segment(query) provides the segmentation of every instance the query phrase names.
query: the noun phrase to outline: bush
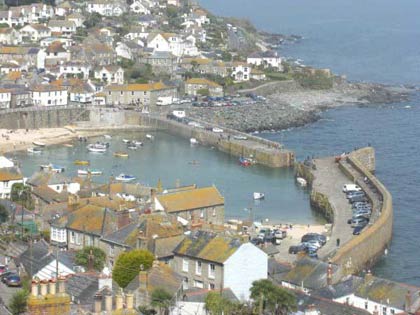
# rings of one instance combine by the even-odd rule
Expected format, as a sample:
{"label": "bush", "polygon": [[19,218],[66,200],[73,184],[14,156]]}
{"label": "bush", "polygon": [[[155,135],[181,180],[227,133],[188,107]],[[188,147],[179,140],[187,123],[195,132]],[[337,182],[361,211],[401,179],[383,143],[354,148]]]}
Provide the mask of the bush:
{"label": "bush", "polygon": [[96,247],[90,246],[86,247],[85,247],[77,252],[75,258],[75,263],[88,269],[89,267],[89,257],[90,256],[92,251],[93,259],[93,268],[98,271],[102,271],[104,267],[106,258],[106,256],[105,252],[101,249]]}
{"label": "bush", "polygon": [[328,89],[332,88],[333,84],[333,77],[320,70],[316,70],[315,73],[295,73],[294,76],[295,79],[302,87],[312,89],[319,90]]}
{"label": "bush", "polygon": [[23,314],[26,312],[27,306],[28,291],[24,290],[19,290],[13,295],[11,300],[9,304],[9,308],[12,314],[15,315]]}

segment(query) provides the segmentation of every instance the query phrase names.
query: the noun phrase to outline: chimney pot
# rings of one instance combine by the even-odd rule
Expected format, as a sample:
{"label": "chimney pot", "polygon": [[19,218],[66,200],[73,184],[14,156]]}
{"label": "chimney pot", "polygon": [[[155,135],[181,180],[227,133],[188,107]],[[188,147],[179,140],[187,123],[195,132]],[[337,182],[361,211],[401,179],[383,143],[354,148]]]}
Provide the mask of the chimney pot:
{"label": "chimney pot", "polygon": [[134,295],[131,293],[127,293],[126,296],[126,301],[127,309],[132,310],[130,309],[134,309]]}
{"label": "chimney pot", "polygon": [[51,279],[49,283],[49,294],[54,295],[56,294],[56,283],[55,279]]}
{"label": "chimney pot", "polygon": [[40,293],[42,296],[46,296],[47,294],[47,281],[43,280],[42,280],[40,284]]}
{"label": "chimney pot", "polygon": [[111,294],[107,294],[106,296],[105,294],[105,311],[110,312],[112,311],[112,296]]}
{"label": "chimney pot", "polygon": [[94,300],[94,312],[95,314],[99,314],[101,312],[102,306],[102,296],[100,294],[96,294],[98,295],[95,295]]}
{"label": "chimney pot", "polygon": [[38,286],[39,284],[37,280],[33,280],[32,282],[31,289],[31,295],[35,297],[38,296]]}
{"label": "chimney pot", "polygon": [[116,310],[119,310],[123,308],[123,298],[121,294],[117,294],[115,298],[116,308]]}
{"label": "chimney pot", "polygon": [[58,279],[58,293],[65,293],[65,282],[66,278],[61,276]]}

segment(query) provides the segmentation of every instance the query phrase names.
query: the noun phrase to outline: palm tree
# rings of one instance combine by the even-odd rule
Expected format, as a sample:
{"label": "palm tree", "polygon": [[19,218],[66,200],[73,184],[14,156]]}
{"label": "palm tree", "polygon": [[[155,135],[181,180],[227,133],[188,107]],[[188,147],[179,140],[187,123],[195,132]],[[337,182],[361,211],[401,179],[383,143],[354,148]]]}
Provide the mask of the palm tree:
{"label": "palm tree", "polygon": [[161,315],[167,315],[169,312],[169,308],[171,304],[172,299],[172,295],[164,289],[162,288],[157,288],[152,292],[151,299],[151,305],[154,307],[158,308],[159,312],[157,312]]}

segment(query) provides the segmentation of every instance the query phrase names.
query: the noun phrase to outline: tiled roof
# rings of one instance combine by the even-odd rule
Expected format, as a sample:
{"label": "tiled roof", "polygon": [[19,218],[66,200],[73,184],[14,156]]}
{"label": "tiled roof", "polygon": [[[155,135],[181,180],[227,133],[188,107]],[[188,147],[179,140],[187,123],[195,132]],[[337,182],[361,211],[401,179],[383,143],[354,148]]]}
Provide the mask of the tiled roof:
{"label": "tiled roof", "polygon": [[20,78],[21,78],[22,74],[22,72],[20,71],[12,71],[10,72],[6,75],[4,79],[7,80],[15,81],[16,80]]}
{"label": "tiled roof", "polygon": [[60,41],[56,41],[52,43],[46,48],[46,52],[50,53],[54,53],[65,52],[67,51],[63,48],[63,43],[59,42]]}
{"label": "tiled roof", "polygon": [[166,215],[162,214],[148,214],[140,217],[140,221],[139,229],[144,237],[148,238],[157,237],[162,238],[180,235],[183,233],[183,229],[180,225],[176,223],[172,223]]}
{"label": "tiled roof", "polygon": [[38,92],[44,92],[61,91],[65,91],[66,89],[62,87],[50,84],[40,84],[31,88],[31,91]]}
{"label": "tiled roof", "polygon": [[199,188],[190,190],[167,194],[159,195],[155,197],[164,208],[167,213],[185,211],[210,207],[224,205],[224,199],[216,187],[212,186],[211,187]]}
{"label": "tiled roof", "polygon": [[107,87],[106,86],[106,90],[115,91],[150,91],[163,90],[168,88],[166,85],[161,82],[156,82],[158,83],[140,84],[136,84],[116,85],[111,85]]}
{"label": "tiled roof", "polygon": [[175,236],[155,239],[151,242],[151,245],[149,249],[154,255],[160,259],[161,258],[173,256],[173,252],[178,245],[182,242],[185,237],[183,234]]}
{"label": "tiled roof", "polygon": [[184,239],[174,250],[174,254],[179,255],[192,257],[209,261],[220,263],[224,263],[242,244],[240,240],[235,238],[214,233],[202,231],[194,231]]}
{"label": "tiled roof", "polygon": [[[0,181],[3,181],[20,180],[24,178],[18,169],[14,167],[9,167],[11,168],[0,168]],[[1,92],[2,88],[1,90],[0,88],[0,94]]]}
{"label": "tiled roof", "polygon": [[68,197],[66,193],[59,193],[55,191],[46,185],[41,185],[43,186],[38,186],[33,188],[32,190],[32,194],[33,194],[48,203],[66,201]]}
{"label": "tiled roof", "polygon": [[108,234],[116,230],[117,226],[117,222],[114,211],[105,208],[89,204],[69,214],[67,220],[67,228],[83,232],[99,235],[103,235]]}
{"label": "tiled roof", "polygon": [[187,84],[198,85],[206,85],[210,87],[221,87],[220,85],[213,81],[207,80],[209,79],[201,78],[190,78],[192,79],[188,79],[185,83]]}

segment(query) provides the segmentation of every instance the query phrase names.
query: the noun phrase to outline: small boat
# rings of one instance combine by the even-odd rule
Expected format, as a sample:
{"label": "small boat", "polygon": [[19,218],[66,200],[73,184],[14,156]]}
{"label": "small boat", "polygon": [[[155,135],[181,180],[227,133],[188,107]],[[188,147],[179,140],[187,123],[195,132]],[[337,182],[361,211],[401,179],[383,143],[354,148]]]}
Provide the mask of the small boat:
{"label": "small boat", "polygon": [[105,153],[107,149],[103,147],[99,146],[92,144],[94,145],[90,144],[92,145],[88,145],[87,148],[89,152],[98,153]]}
{"label": "small boat", "polygon": [[127,157],[129,156],[128,153],[120,151],[116,152],[114,152],[114,156],[117,157]]}
{"label": "small boat", "polygon": [[78,175],[83,175],[81,176],[88,175],[102,175],[102,171],[100,170],[90,169],[84,170],[80,169],[77,171]]}
{"label": "small boat", "polygon": [[43,152],[42,151],[39,147],[30,147],[32,148],[28,148],[27,151],[29,153],[35,154],[39,154]]}
{"label": "small boat", "polygon": [[81,160],[75,160],[74,163],[76,165],[89,165],[90,163],[89,161]]}
{"label": "small boat", "polygon": [[32,143],[36,146],[40,147],[44,147],[47,145],[45,143],[37,141],[35,141]]}
{"label": "small boat", "polygon": [[122,174],[118,175],[115,179],[118,181],[128,182],[134,180],[135,178],[134,176],[125,174]]}
{"label": "small boat", "polygon": [[296,180],[299,185],[300,183],[300,186],[305,187],[307,186],[307,182],[304,178],[300,177],[297,177]]}
{"label": "small boat", "polygon": [[51,170],[53,172],[57,173],[61,173],[65,171],[65,168],[60,166],[56,165],[49,163],[51,164],[48,164],[40,165],[41,170]]}
{"label": "small boat", "polygon": [[71,148],[75,146],[74,145],[69,143],[64,143],[63,146]]}
{"label": "small boat", "polygon": [[242,157],[240,157],[239,160],[239,164],[242,166],[251,166],[253,164],[253,160],[248,158]]}
{"label": "small boat", "polygon": [[127,148],[133,150],[137,150],[139,147],[137,145],[133,144],[129,144]]}
{"label": "small boat", "polygon": [[195,145],[199,144],[199,143],[196,138],[190,138],[190,143],[191,145]]}
{"label": "small boat", "polygon": [[112,139],[112,136],[110,135],[104,135],[104,138],[107,139]]}
{"label": "small boat", "polygon": [[235,135],[232,137],[236,140],[247,140],[248,138],[248,137],[241,135]]}
{"label": "small boat", "polygon": [[139,141],[132,141],[131,144],[133,144],[138,147],[139,147],[143,146],[143,142]]}
{"label": "small boat", "polygon": [[264,193],[258,192],[254,192],[253,195],[253,199],[256,200],[260,200],[265,198],[265,197]]}
{"label": "small boat", "polygon": [[146,138],[150,140],[154,140],[154,136],[150,134],[146,134]]}
{"label": "small boat", "polygon": [[127,139],[123,139],[121,140],[125,143],[129,143],[131,141]]}

